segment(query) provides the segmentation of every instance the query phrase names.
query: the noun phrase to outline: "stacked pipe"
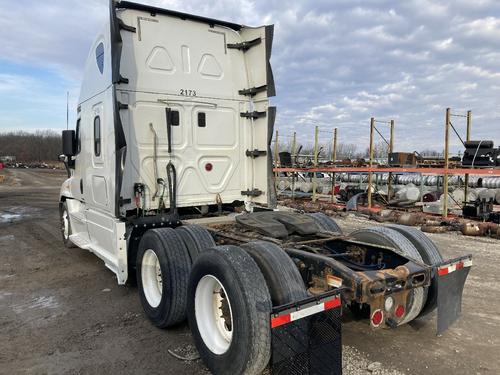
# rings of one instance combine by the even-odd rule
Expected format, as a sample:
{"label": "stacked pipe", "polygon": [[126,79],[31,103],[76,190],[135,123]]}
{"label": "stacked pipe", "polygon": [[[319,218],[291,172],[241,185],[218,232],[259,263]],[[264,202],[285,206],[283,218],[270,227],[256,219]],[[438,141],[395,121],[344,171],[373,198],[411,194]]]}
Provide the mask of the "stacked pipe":
{"label": "stacked pipe", "polygon": [[[396,193],[402,190],[394,199],[405,203],[401,204],[406,205],[420,200],[420,192],[422,189],[422,202],[440,202],[441,194],[439,192],[438,182],[442,182],[442,178],[434,175],[424,176],[412,174],[395,175],[395,179],[393,188]],[[469,187],[467,197],[468,202],[480,199],[492,200],[500,205],[500,177],[488,177],[470,176],[468,185]],[[465,200],[465,193],[463,187],[464,183],[461,176],[450,176],[449,180],[450,192],[451,197],[449,201],[451,205],[460,204]],[[366,188],[368,178],[367,174],[341,173],[337,175],[337,181],[344,183],[344,187],[350,184]],[[296,179],[294,186],[296,191],[300,191],[304,193],[311,193],[313,189],[311,180]],[[317,192],[320,194],[329,194],[331,190],[331,180],[327,178],[317,178]],[[378,193],[386,195],[388,190],[384,187],[388,182],[389,174],[380,174],[376,180],[378,187]],[[292,177],[279,177],[277,186],[279,191],[292,190]],[[406,193],[410,191],[411,199],[407,199]],[[418,192],[418,198],[414,199]]]}

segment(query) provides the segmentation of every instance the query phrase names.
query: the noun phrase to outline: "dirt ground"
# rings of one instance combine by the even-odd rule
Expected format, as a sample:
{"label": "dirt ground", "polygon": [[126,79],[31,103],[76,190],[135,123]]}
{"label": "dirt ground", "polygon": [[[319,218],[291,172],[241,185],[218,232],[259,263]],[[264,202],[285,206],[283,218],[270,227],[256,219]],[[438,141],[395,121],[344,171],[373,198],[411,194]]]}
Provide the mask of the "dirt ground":
{"label": "dirt ground", "polygon": [[[0,374],[102,374],[106,373],[135,374],[190,374],[207,373],[200,360],[182,361],[169,354],[168,350],[181,355],[195,355],[188,325],[169,330],[160,330],[152,326],[143,315],[136,288],[118,286],[113,275],[95,255],[79,249],[65,249],[60,238],[57,203],[60,183],[64,178],[64,172],[47,170],[12,170],[0,190]],[[474,265],[465,287],[462,318],[439,338],[435,336],[435,317],[414,327],[406,326],[393,330],[372,331],[366,323],[346,320],[343,329],[344,374],[498,374],[500,370],[500,298],[497,276],[497,260],[500,253],[500,241],[482,238],[470,238],[452,233],[430,235],[447,258],[470,253],[474,254]],[[377,224],[351,215],[337,220],[346,233],[360,227]]]}

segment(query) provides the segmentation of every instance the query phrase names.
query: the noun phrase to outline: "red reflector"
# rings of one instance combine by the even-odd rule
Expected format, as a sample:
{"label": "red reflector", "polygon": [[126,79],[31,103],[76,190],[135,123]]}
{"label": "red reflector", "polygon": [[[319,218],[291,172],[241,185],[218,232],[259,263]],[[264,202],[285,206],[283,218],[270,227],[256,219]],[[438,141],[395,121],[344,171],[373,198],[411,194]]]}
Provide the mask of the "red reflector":
{"label": "red reflector", "polygon": [[288,315],[277,316],[279,317],[273,317],[271,320],[271,328],[275,328],[288,323],[291,321],[291,317],[290,314],[286,314]]}
{"label": "red reflector", "polygon": [[338,307],[339,307],[341,303],[340,298],[341,297],[337,297],[337,298],[324,302],[325,311],[326,310],[332,309]]}
{"label": "red reflector", "polygon": [[207,163],[205,166],[205,170],[208,172],[212,171],[213,169],[213,165],[211,163]]}
{"label": "red reflector", "polygon": [[383,312],[380,310],[376,310],[372,315],[371,321],[373,326],[377,327],[382,323],[383,317]]}
{"label": "red reflector", "polygon": [[442,268],[438,269],[438,274],[439,276],[443,276],[448,274],[448,268],[446,267],[444,268]]}
{"label": "red reflector", "polygon": [[456,264],[456,270],[459,270],[463,268],[464,267],[464,263],[462,262],[460,262]]}
{"label": "red reflector", "polygon": [[396,309],[395,310],[395,315],[397,318],[401,318],[404,314],[405,313],[405,309],[403,305],[398,305]]}

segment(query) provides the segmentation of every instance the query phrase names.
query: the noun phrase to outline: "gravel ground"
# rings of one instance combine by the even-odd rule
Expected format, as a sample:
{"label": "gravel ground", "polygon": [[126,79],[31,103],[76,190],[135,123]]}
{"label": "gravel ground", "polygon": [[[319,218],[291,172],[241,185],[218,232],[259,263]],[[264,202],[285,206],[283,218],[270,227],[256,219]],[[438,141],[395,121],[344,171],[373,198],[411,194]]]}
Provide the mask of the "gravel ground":
{"label": "gravel ground", "polygon": [[[118,286],[113,275],[94,255],[79,249],[67,249],[62,246],[59,231],[57,198],[64,172],[45,170],[12,170],[7,184],[0,184],[0,374],[177,374],[203,374],[208,372],[197,358],[188,326],[183,325],[170,330],[159,330],[152,326],[143,314],[136,288]],[[440,337],[435,337],[435,316],[417,325],[373,331],[366,322],[353,320],[347,312],[344,317],[343,334],[344,375],[367,374],[498,374],[500,339],[500,295],[497,289],[498,282],[496,261],[500,252],[500,241],[486,238],[470,238],[454,233],[430,235],[447,258],[470,253],[474,255],[474,265],[466,284],[463,300],[463,316],[454,326]],[[336,220],[346,233],[361,227],[379,224],[350,215]]]}

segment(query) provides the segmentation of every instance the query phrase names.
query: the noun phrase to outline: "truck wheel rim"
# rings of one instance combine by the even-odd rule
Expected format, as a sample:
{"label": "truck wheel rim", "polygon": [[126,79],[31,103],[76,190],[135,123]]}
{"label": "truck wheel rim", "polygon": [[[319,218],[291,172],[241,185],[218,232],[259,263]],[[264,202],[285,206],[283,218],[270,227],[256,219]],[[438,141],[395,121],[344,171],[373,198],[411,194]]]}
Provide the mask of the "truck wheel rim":
{"label": "truck wheel rim", "polygon": [[221,355],[228,351],[233,337],[233,318],[230,300],[222,283],[215,277],[211,275],[206,275],[198,283],[195,294],[195,313],[198,330],[205,344],[209,350],[218,355]]}
{"label": "truck wheel rim", "polygon": [[62,214],[62,218],[63,232],[64,238],[67,239],[69,238],[69,223],[68,214],[66,210],[64,210]]}
{"label": "truck wheel rim", "polygon": [[150,306],[154,308],[158,307],[161,301],[162,295],[162,289],[163,283],[160,263],[156,254],[152,249],[147,249],[143,256],[141,270],[142,284],[145,297]]}

